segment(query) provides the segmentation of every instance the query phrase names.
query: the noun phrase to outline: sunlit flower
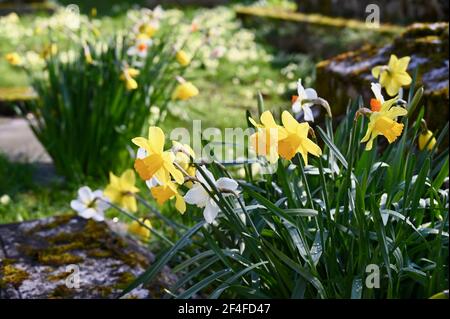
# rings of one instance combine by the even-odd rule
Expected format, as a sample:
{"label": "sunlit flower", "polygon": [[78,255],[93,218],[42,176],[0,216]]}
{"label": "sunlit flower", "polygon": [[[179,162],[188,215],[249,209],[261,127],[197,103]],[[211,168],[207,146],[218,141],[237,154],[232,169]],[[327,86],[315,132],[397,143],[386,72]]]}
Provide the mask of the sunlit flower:
{"label": "sunlit flower", "polygon": [[257,132],[250,136],[250,142],[257,155],[264,156],[268,159],[270,163],[275,163],[278,159],[278,141],[281,139],[286,138],[287,134],[286,130],[281,126],[276,123],[270,111],[266,111],[261,114],[260,121],[261,119],[261,124],[256,123],[252,118],[249,118],[249,121],[254,125],[257,130]]}
{"label": "sunlit flower", "polygon": [[92,219],[96,221],[104,221],[104,212],[109,206],[104,200],[103,193],[99,190],[93,191],[87,186],[83,186],[78,191],[78,195],[77,199],[71,201],[70,205],[72,209],[76,211],[82,218],[88,219]]}
{"label": "sunlit flower", "polygon": [[5,205],[5,206],[9,204],[11,201],[11,199],[9,195],[5,194],[1,196],[0,199],[0,203],[1,205]]}
{"label": "sunlit flower", "polygon": [[190,176],[195,176],[195,168],[191,163],[191,158],[195,160],[195,153],[191,147],[187,144],[183,144],[176,141],[172,141],[172,147],[171,151],[175,154],[175,162]]}
{"label": "sunlit flower", "polygon": [[320,156],[322,153],[320,147],[308,138],[310,127],[308,122],[298,123],[294,118],[289,112],[285,111],[282,114],[282,122],[287,132],[287,137],[279,141],[278,150],[280,156],[285,159],[290,160],[296,153],[300,153],[304,161],[305,165],[308,165],[308,153],[309,153],[315,156]]}
{"label": "sunlit flower", "polygon": [[226,52],[226,48],[223,46],[216,46],[211,52],[209,56],[212,59],[218,59],[222,58],[225,54]]}
{"label": "sunlit flower", "polygon": [[112,203],[116,204],[125,209],[132,212],[137,212],[137,203],[134,194],[140,191],[135,185],[135,175],[132,169],[128,169],[119,177],[114,174],[110,171],[110,182],[104,191],[104,195],[111,200]]}
{"label": "sunlit flower", "polygon": [[134,90],[138,88],[138,84],[136,80],[134,78],[138,76],[141,72],[137,69],[128,67],[125,67],[120,77],[121,80],[125,81],[126,89],[130,91],[130,90]]}
{"label": "sunlit flower", "polygon": [[190,82],[183,82],[178,85],[175,89],[172,95],[172,99],[175,100],[187,100],[198,95],[199,94],[199,90]]}
{"label": "sunlit flower", "polygon": [[[206,222],[211,224],[217,216],[220,210],[220,208],[214,200],[208,193],[207,188],[211,193],[212,191],[211,187],[199,171],[197,171],[196,176],[199,182],[195,182],[192,188],[188,191],[184,197],[186,203],[194,205],[204,209],[203,214]],[[232,179],[223,177],[216,180],[211,172],[205,168],[203,168],[204,173],[206,174],[208,178],[219,191],[224,192],[223,195],[229,195],[236,191],[238,187],[238,183]]]}
{"label": "sunlit flower", "polygon": [[[152,225],[149,219],[140,218],[139,220],[140,222],[133,220],[128,227],[128,232],[141,238],[147,240],[151,237],[151,233],[150,229],[152,228]],[[141,225],[144,224],[145,226]]]}
{"label": "sunlit flower", "polygon": [[[85,45],[83,46],[83,50],[86,62],[89,64],[93,64],[94,61],[93,60],[90,50],[89,46]],[[136,86],[137,88],[137,84],[136,82]]]}
{"label": "sunlit flower", "polygon": [[58,50],[56,43],[51,43],[45,46],[44,47],[40,53],[40,56],[44,59],[46,59],[57,54]]}
{"label": "sunlit flower", "polygon": [[148,50],[152,44],[152,40],[146,37],[141,35],[137,37],[136,41],[133,46],[132,46],[127,50],[127,54],[131,56],[137,56],[141,58],[145,58],[148,54]]}
{"label": "sunlit flower", "polygon": [[311,108],[314,104],[310,101],[318,98],[317,92],[314,89],[310,88],[305,89],[302,84],[301,79],[299,79],[297,83],[297,95],[292,97],[292,103],[293,101],[292,110],[295,113],[300,113],[302,110],[304,115],[304,120],[307,121],[314,122],[314,117]]}
{"label": "sunlit flower", "polygon": [[14,66],[17,66],[22,64],[22,59],[18,53],[14,52],[13,52],[5,55],[5,59],[9,62],[8,63]]}
{"label": "sunlit flower", "polygon": [[175,156],[172,151],[164,151],[165,136],[162,130],[158,127],[150,127],[149,130],[148,139],[141,137],[137,137],[131,140],[133,143],[146,151],[146,157],[142,158],[136,158],[134,166],[135,168],[141,178],[146,181],[152,179],[152,177],[156,177],[158,182],[163,185],[165,185],[171,180],[170,175],[179,185],[185,181],[182,172],[174,166]]}
{"label": "sunlit flower", "polygon": [[412,80],[410,76],[407,72],[408,65],[410,61],[410,57],[408,56],[398,59],[396,55],[391,55],[389,60],[388,65],[382,66],[377,66],[372,69],[372,75],[377,79],[379,79],[380,84],[385,88],[387,93],[391,96],[396,96],[399,92],[401,87],[406,86],[410,84]]}
{"label": "sunlit flower", "polygon": [[160,26],[158,19],[154,19],[147,17],[145,17],[142,21],[138,22],[134,27],[134,30],[135,34],[139,34],[144,36],[148,39],[154,36],[155,32],[156,33]]}
{"label": "sunlit flower", "polygon": [[425,130],[427,131],[420,133],[420,134],[418,138],[418,145],[420,150],[424,150],[425,148],[430,151],[435,147],[436,143],[436,138],[435,138],[433,133],[429,130]]}
{"label": "sunlit flower", "polygon": [[373,141],[378,135],[382,135],[386,137],[389,143],[394,142],[402,133],[404,125],[396,122],[399,116],[403,116],[407,114],[407,110],[405,108],[398,106],[392,106],[397,102],[397,98],[395,98],[385,101],[381,93],[381,85],[379,84],[372,83],[372,90],[376,98],[371,100],[371,111],[368,127],[366,134],[361,141],[362,143],[367,142],[366,146],[366,150],[371,150],[373,145]]}
{"label": "sunlit flower", "polygon": [[174,182],[168,181],[165,185],[161,185],[155,186],[151,188],[151,193],[159,205],[163,204],[167,201],[175,197],[176,200],[175,205],[176,209],[181,213],[184,213],[186,209],[186,205],[183,196],[180,195],[178,191],[178,187]]}
{"label": "sunlit flower", "polygon": [[176,59],[178,63],[182,66],[186,66],[190,64],[191,60],[190,56],[183,50],[181,50],[176,53]]}

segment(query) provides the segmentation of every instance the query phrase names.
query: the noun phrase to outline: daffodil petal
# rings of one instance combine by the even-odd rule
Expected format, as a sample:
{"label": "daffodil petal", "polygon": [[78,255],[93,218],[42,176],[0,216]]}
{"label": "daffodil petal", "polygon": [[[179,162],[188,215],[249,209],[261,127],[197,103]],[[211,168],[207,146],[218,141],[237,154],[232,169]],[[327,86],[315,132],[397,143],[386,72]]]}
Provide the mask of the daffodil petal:
{"label": "daffodil petal", "polygon": [[263,112],[260,118],[261,122],[266,128],[275,127],[278,125],[276,123],[271,112],[270,111],[266,111],[264,112]]}
{"label": "daffodil petal", "polygon": [[282,122],[286,130],[290,133],[295,133],[298,125],[299,124],[295,119],[288,111],[284,111],[282,114]]}
{"label": "daffodil petal", "polygon": [[148,141],[149,141],[150,148],[152,152],[157,153],[159,154],[163,152],[165,140],[165,136],[164,133],[161,128],[153,126],[149,128],[149,137]]}

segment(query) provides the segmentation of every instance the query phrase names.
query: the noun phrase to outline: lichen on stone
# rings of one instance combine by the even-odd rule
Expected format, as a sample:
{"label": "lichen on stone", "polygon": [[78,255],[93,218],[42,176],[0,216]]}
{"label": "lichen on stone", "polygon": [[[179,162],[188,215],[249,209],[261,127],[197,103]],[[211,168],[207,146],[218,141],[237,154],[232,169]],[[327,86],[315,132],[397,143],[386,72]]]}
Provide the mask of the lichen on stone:
{"label": "lichen on stone", "polygon": [[16,288],[20,286],[21,285],[23,281],[29,278],[29,274],[24,270],[17,267],[15,267],[11,264],[7,264],[0,267],[0,287],[3,287],[7,285],[11,285]]}

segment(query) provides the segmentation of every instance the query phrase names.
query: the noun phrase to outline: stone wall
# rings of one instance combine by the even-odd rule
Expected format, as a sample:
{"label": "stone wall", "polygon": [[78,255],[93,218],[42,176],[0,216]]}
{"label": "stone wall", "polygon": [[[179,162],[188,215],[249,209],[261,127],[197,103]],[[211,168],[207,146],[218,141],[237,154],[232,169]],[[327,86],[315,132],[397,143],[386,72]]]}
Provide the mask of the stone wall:
{"label": "stone wall", "polygon": [[147,0],[146,5],[151,8],[152,8],[158,5],[169,6],[167,5],[188,6],[197,6],[212,7],[221,5],[228,4],[232,1],[228,0]]}
{"label": "stone wall", "polygon": [[298,11],[309,13],[318,13],[331,16],[336,16],[364,20],[368,14],[365,11],[368,4],[377,4],[380,9],[380,17],[382,23],[390,22],[391,23],[409,24],[415,22],[425,22],[448,21],[449,7],[449,0],[297,0]]}
{"label": "stone wall", "polygon": [[371,74],[371,70],[375,65],[386,65],[392,53],[399,57],[412,56],[408,71],[411,75],[418,67],[418,85],[423,85],[425,90],[422,102],[425,107],[425,117],[431,129],[442,128],[448,122],[449,108],[449,23],[435,23],[433,24],[415,24],[410,27],[390,44],[382,47],[366,46],[359,50],[345,53],[319,63],[317,67],[317,76],[316,87],[319,94],[330,102],[334,115],[344,114],[349,98],[355,99],[362,93],[365,103],[369,101],[372,96],[370,89],[370,82],[376,81]]}
{"label": "stone wall", "polygon": [[[12,224],[0,225],[0,299],[69,298],[114,298],[154,262],[155,257],[147,248],[118,231],[118,224],[99,223],[92,220],[87,220],[69,215],[64,215],[45,219]],[[164,290],[175,283],[176,278],[166,266],[157,277],[149,284],[136,288],[126,297],[135,298],[160,298],[165,294]],[[69,287],[66,280],[74,271],[68,270],[67,265],[74,265],[78,267],[79,287]]]}

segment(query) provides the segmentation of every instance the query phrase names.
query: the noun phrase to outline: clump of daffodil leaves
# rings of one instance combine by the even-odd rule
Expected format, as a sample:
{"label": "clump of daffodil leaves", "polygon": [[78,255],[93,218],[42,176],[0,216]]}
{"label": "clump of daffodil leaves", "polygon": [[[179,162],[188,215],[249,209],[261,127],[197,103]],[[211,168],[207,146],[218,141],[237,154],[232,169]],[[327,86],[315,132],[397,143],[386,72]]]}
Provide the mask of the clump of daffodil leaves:
{"label": "clump of daffodil leaves", "polygon": [[[222,163],[217,160],[207,163],[196,155],[189,145],[167,140],[163,130],[155,126],[149,128],[147,136],[131,139],[136,151],[134,170],[148,190],[137,189],[134,171],[128,169],[120,176],[110,174],[110,183],[103,192],[94,193],[80,190],[80,200],[72,205],[85,218],[95,217],[101,221],[105,207],[95,203],[107,203],[134,219],[129,233],[139,233],[165,247],[155,263],[123,291],[124,294],[152,280],[165,265],[170,264],[180,280],[167,288],[167,297],[190,298],[201,294],[208,297],[272,298],[428,298],[448,289],[448,151],[439,154],[438,148],[448,130],[448,126],[435,133],[430,132],[423,120],[424,111],[420,104],[422,88],[416,89],[407,72],[409,57],[398,58],[393,55],[387,66],[376,66],[372,72],[374,76],[371,86],[374,96],[370,101],[359,100],[348,107],[346,115],[335,128],[330,105],[313,89],[303,87],[299,79],[297,93],[292,100],[293,112],[284,111],[280,114],[265,110],[262,96],[258,98],[259,122],[248,113],[248,122],[254,133],[249,138],[250,149],[257,155],[259,170],[253,160]],[[372,289],[365,285],[369,264],[378,270],[380,289]],[[311,108],[322,107],[326,110],[324,119],[314,119]],[[176,93],[180,98],[196,93],[185,87]],[[406,102],[399,97],[409,84],[410,95]],[[303,112],[306,121],[300,121],[294,116]],[[262,165],[271,165],[272,171],[261,171]],[[409,115],[415,109],[420,111],[415,119]]]}
{"label": "clump of daffodil leaves", "polygon": [[80,20],[79,32],[67,31],[71,41],[51,43],[43,49],[41,54],[34,53],[40,63],[31,63],[26,55],[16,52],[8,52],[4,58],[13,66],[24,69],[30,76],[33,88],[40,98],[31,102],[23,112],[34,114],[29,122],[35,134],[42,143],[51,157],[58,172],[71,182],[80,183],[90,178],[104,178],[110,170],[117,171],[130,164],[129,152],[123,148],[124,143],[147,128],[149,122],[158,123],[168,111],[168,106],[186,101],[198,95],[200,90],[187,77],[185,73],[190,68],[193,46],[188,52],[184,45],[193,34],[180,35],[180,31],[172,23],[161,8],[157,7],[152,10],[138,10],[131,21],[132,26],[126,25],[125,29],[112,35],[104,34],[95,29],[95,23],[86,17]]}

